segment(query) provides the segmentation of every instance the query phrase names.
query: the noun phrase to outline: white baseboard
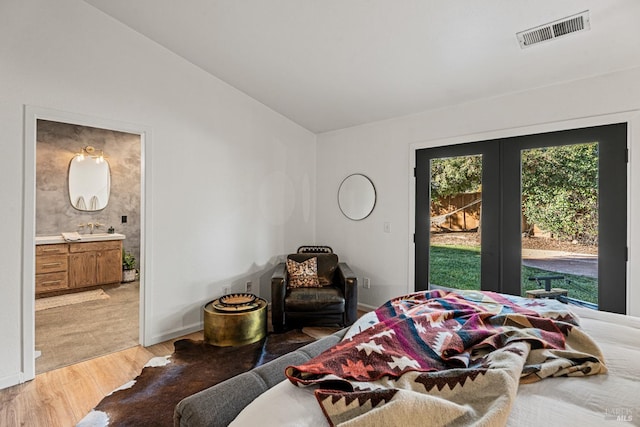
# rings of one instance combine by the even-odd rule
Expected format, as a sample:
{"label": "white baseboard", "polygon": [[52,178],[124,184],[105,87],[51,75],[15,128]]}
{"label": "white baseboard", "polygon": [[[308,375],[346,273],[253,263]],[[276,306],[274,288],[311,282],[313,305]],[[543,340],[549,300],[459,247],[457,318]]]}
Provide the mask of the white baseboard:
{"label": "white baseboard", "polygon": [[24,378],[25,376],[23,372],[19,372],[19,373],[14,374],[0,378],[0,389],[4,389],[12,386],[20,384],[25,382]]}
{"label": "white baseboard", "polygon": [[366,304],[358,303],[359,304],[357,306],[358,310],[367,312],[372,311],[373,311],[378,307],[374,306],[371,306]]}
{"label": "white baseboard", "polygon": [[176,329],[163,333],[159,335],[155,335],[151,337],[148,343],[144,343],[146,347],[156,344],[174,339],[178,337],[186,335],[203,330],[203,321],[181,328]]}

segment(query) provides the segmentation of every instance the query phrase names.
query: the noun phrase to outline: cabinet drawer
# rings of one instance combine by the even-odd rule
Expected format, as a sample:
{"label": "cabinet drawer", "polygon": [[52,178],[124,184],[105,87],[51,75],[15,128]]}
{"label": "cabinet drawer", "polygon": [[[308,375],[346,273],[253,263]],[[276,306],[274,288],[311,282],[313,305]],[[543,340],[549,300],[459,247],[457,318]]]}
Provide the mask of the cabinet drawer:
{"label": "cabinet drawer", "polygon": [[97,242],[77,243],[73,243],[69,245],[69,249],[71,253],[87,252],[92,251],[100,251],[117,249],[120,250],[122,242],[119,240],[115,241],[105,241]]}
{"label": "cabinet drawer", "polygon": [[35,286],[36,293],[40,293],[57,290],[66,289],[68,288],[68,282],[67,271],[61,272],[41,274],[36,275]]}
{"label": "cabinet drawer", "polygon": [[36,245],[36,256],[47,255],[64,254],[68,253],[68,244],[49,244],[47,245]]}
{"label": "cabinet drawer", "polygon": [[40,256],[36,257],[36,274],[55,272],[66,272],[68,268],[68,255],[50,255],[48,256]]}

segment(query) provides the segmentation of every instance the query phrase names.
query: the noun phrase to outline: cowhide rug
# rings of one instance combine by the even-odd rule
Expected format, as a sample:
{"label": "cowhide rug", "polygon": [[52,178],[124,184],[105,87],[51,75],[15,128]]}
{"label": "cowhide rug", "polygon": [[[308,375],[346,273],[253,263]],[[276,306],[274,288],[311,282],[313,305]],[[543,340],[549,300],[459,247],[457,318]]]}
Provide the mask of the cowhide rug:
{"label": "cowhide rug", "polygon": [[203,342],[185,339],[174,342],[175,351],[171,356],[157,357],[150,360],[137,378],[115,390],[107,396],[86,416],[78,423],[77,427],[118,426],[173,426],[173,409],[181,399],[276,358],[315,340],[308,335],[296,330],[280,334],[270,334],[264,340],[248,345],[236,347],[218,347],[209,345]]}

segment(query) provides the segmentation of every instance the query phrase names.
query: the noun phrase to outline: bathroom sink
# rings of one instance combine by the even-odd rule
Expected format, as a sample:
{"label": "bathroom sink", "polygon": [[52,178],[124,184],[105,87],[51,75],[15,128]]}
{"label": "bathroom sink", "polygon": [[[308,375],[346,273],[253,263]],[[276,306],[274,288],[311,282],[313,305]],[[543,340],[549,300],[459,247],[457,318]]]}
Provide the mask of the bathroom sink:
{"label": "bathroom sink", "polygon": [[[91,234],[80,234],[78,239],[72,241],[77,242],[93,242],[100,241],[119,240],[123,240],[127,237],[125,235],[117,233],[95,233]],[[66,243],[69,242],[63,238],[61,233],[57,235],[43,236],[35,236],[35,245],[47,244]]]}
{"label": "bathroom sink", "polygon": [[92,234],[82,234],[81,237],[80,242],[87,241],[96,241],[117,240],[121,240],[125,239],[125,235],[117,233],[94,233]]}

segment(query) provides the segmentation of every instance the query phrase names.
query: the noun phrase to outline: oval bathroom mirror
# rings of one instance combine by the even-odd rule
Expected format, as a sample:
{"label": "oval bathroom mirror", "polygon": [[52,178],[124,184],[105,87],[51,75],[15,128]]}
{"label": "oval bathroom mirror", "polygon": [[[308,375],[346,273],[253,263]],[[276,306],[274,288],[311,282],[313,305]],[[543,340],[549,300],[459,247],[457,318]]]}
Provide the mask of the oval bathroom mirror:
{"label": "oval bathroom mirror", "polygon": [[339,208],[346,217],[353,220],[361,220],[369,216],[373,210],[376,202],[376,193],[375,188],[372,182],[367,176],[360,174],[353,174],[346,177],[342,182],[339,188],[338,195],[338,200]]}
{"label": "oval bathroom mirror", "polygon": [[69,193],[71,205],[76,209],[82,211],[96,211],[104,209],[107,206],[110,194],[110,170],[108,162],[102,157],[95,158],[77,155],[72,158],[69,166],[68,181]]}

